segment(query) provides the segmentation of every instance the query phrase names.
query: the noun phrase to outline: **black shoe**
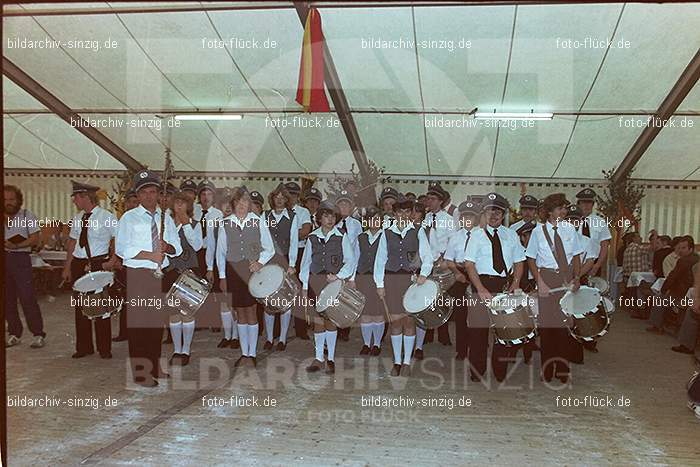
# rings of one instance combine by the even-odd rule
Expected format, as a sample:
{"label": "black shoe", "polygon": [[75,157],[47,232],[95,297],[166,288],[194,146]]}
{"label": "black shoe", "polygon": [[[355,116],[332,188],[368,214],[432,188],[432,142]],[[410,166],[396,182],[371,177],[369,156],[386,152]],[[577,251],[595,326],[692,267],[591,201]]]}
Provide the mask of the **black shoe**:
{"label": "black shoe", "polygon": [[264,350],[271,350],[273,347],[273,343],[269,341],[266,341],[263,347]]}
{"label": "black shoe", "polygon": [[339,333],[341,335],[339,336],[341,341],[345,341],[345,342],[349,341],[349,330]]}
{"label": "black shoe", "polygon": [[222,338],[220,342],[217,344],[217,348],[225,348],[230,347],[231,343],[231,340],[224,338]]}
{"label": "black shoe", "polygon": [[181,364],[180,359],[181,361],[181,354],[177,353],[174,353],[171,357],[168,362],[171,366],[175,364]]}
{"label": "black shoe", "polygon": [[216,327],[214,327],[210,328],[210,329],[212,333],[216,333],[220,332],[220,328]]}
{"label": "black shoe", "polygon": [[286,349],[286,344],[287,343],[279,341],[276,350],[279,351],[285,351]]}
{"label": "black shoe", "polygon": [[423,360],[424,356],[423,349],[416,349],[414,352],[414,358],[417,360]]}
{"label": "black shoe", "polygon": [[240,356],[236,361],[234,364],[234,367],[237,367],[242,366],[245,362],[247,358],[246,356]]}
{"label": "black shoe", "polygon": [[112,342],[120,342],[125,341],[128,339],[127,336],[126,336],[119,335],[113,338],[112,337]]}
{"label": "black shoe", "polygon": [[672,351],[685,354],[694,354],[694,351],[688,348],[683,345],[679,345],[671,348]]}
{"label": "black shoe", "polygon": [[320,371],[323,365],[323,363],[317,360],[314,360],[310,365],[306,367],[306,371],[310,373]]}
{"label": "black shoe", "polygon": [[105,359],[112,359],[112,355],[111,352],[107,352],[105,353],[100,353],[100,358]]}
{"label": "black shoe", "polygon": [[401,376],[410,376],[411,374],[411,368],[409,364],[403,364],[402,366],[401,364],[401,368],[400,372]]}
{"label": "black shoe", "polygon": [[240,343],[238,339],[232,339],[230,342],[229,347],[233,349],[239,349],[240,347]]}
{"label": "black shoe", "polygon": [[190,360],[190,355],[186,354],[180,354],[180,365],[182,366],[187,366]]}
{"label": "black shoe", "polygon": [[370,349],[367,345],[363,345],[363,346],[360,352],[360,355],[367,355],[370,353]]}
{"label": "black shoe", "polygon": [[75,352],[72,356],[72,358],[76,359],[85,357],[85,356],[94,354],[94,350],[93,352]]}
{"label": "black shoe", "polygon": [[257,364],[256,357],[247,357],[250,359],[250,362],[254,368],[255,366],[256,368]]}
{"label": "black shoe", "polygon": [[470,374],[470,380],[473,382],[479,382],[481,381],[481,377],[478,375],[474,374]]}
{"label": "black shoe", "polygon": [[391,376],[399,376],[401,371],[401,365],[399,364],[394,364],[391,371]]}
{"label": "black shoe", "polygon": [[466,359],[466,355],[458,353],[457,353],[455,357],[456,360],[461,361],[465,360]]}
{"label": "black shoe", "polygon": [[381,351],[381,348],[377,346],[373,346],[371,349],[370,354],[372,356],[376,356],[380,355]]}
{"label": "black shoe", "polygon": [[326,367],[326,374],[334,374],[335,372],[335,366],[333,361],[328,361]]}
{"label": "black shoe", "polygon": [[439,341],[442,345],[446,346],[450,346],[452,345],[451,340],[450,341],[449,339],[445,341],[441,340]]}

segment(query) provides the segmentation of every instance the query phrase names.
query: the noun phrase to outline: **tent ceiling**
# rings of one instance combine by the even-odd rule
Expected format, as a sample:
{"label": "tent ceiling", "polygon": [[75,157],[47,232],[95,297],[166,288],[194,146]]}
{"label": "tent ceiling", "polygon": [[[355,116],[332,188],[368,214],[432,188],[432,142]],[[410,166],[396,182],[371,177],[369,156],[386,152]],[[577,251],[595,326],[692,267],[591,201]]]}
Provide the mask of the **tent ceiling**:
{"label": "tent ceiling", "polygon": [[[700,4],[591,4],[578,5],[346,8],[321,8],[325,35],[368,157],[393,174],[557,178],[601,178],[601,170],[618,165],[642,130],[621,125],[616,113],[649,113],[656,110],[700,45]],[[258,111],[237,122],[186,122],[171,135],[175,169],[192,171],[295,172],[347,172],[354,159],[340,126],[317,129],[294,127],[296,113],[280,114],[281,109],[299,111],[295,98],[302,29],[294,8],[229,11],[4,17],[3,39],[59,40],[64,46],[52,49],[4,49],[3,54],[70,107],[84,111],[83,117],[154,121],[155,114],[132,114],[144,110],[248,109]],[[54,115],[4,115],[5,165],[12,168],[113,169],[123,167]],[[697,153],[700,119],[693,128],[665,128],[639,162],[635,178],[700,180]],[[536,110],[573,114],[581,111],[600,115],[560,115],[550,122],[537,122],[533,128],[424,128],[424,115],[388,113],[380,111],[439,112],[475,109]],[[109,128],[100,130],[140,162],[160,169],[169,131],[150,128]],[[3,105],[6,111],[46,111],[42,105],[4,77]],[[202,47],[202,38],[273,39],[277,47],[251,49]],[[557,48],[557,39],[582,40],[586,37],[629,41],[631,48]],[[11,7],[15,9],[140,7],[154,3],[97,3],[61,5],[31,4]],[[369,39],[416,41],[427,46],[378,50],[366,45]],[[700,88],[697,84],[681,105],[678,111],[700,114]],[[99,51],[66,47],[67,42],[75,39],[100,41]],[[287,128],[272,128],[268,116],[288,121]],[[438,48],[430,40],[452,40],[453,50]],[[108,38],[118,42],[117,49],[105,49],[102,45]],[[462,120],[461,116],[436,115],[443,122]],[[471,48],[459,48],[460,41],[471,41]],[[100,114],[110,108],[123,114]]]}

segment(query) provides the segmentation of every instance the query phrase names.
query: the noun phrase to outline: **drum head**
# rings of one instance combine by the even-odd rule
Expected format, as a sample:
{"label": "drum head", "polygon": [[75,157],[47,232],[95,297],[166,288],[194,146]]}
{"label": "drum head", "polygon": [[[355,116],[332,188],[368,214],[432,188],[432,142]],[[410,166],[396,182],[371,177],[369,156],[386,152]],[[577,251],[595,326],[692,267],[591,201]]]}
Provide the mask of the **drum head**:
{"label": "drum head", "polygon": [[429,307],[435,300],[438,296],[439,292],[439,288],[438,283],[432,280],[428,279],[423,285],[413,284],[408,288],[403,298],[403,305],[405,310],[409,313],[417,313]]}
{"label": "drum head", "polygon": [[612,313],[616,310],[615,309],[613,302],[609,298],[605,297],[603,297],[603,304],[605,309],[608,314]]}
{"label": "drum head", "polygon": [[249,291],[254,298],[265,298],[277,291],[284,280],[284,269],[277,265],[266,265],[252,275],[249,281]]}
{"label": "drum head", "polygon": [[337,280],[326,285],[317,298],[316,309],[319,312],[323,312],[329,307],[333,306],[339,295],[342,288],[343,282],[342,280]]}
{"label": "drum head", "polygon": [[589,277],[589,285],[594,288],[600,291],[601,295],[607,293],[609,289],[609,284],[604,278],[600,277]]}
{"label": "drum head", "polygon": [[101,292],[105,287],[113,285],[114,279],[114,273],[107,271],[96,271],[94,272],[90,272],[82,276],[76,280],[73,286],[73,290],[83,293],[94,292]]}
{"label": "drum head", "polygon": [[577,292],[568,291],[560,300],[560,305],[563,312],[568,315],[578,315],[585,314],[592,311],[595,311],[601,300],[600,290],[591,287],[581,286]]}

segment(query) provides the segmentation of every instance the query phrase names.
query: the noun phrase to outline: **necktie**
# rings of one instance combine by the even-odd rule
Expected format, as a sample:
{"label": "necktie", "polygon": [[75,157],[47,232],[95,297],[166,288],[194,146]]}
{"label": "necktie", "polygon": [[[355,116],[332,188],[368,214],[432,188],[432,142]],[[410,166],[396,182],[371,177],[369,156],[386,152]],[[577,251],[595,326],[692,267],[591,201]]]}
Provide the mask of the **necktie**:
{"label": "necktie", "polygon": [[206,209],[202,211],[201,225],[202,231],[202,237],[206,239],[207,233],[207,227],[206,214],[209,212]]}
{"label": "necktie", "polygon": [[467,231],[467,234],[465,243],[464,247],[465,253],[470,239],[471,233],[471,231]]}
{"label": "necktie", "polygon": [[493,267],[496,272],[500,274],[504,272],[506,268],[505,262],[503,258],[502,246],[499,238],[497,229],[494,229],[492,240],[492,259]]}
{"label": "necktie", "polygon": [[157,212],[152,213],[151,226],[152,249],[153,253],[158,250],[160,238],[157,224],[156,219]]}
{"label": "necktie", "polygon": [[346,219],[343,219],[340,231],[344,234],[347,232],[347,226]]}
{"label": "necktie", "polygon": [[566,255],[562,240],[558,233],[558,226],[553,226],[554,233],[555,259],[558,265],[561,272],[564,273],[565,277],[568,277],[569,273],[569,266]]}
{"label": "necktie", "polygon": [[588,224],[588,218],[586,218],[583,223],[582,231],[582,235],[586,237],[590,238],[590,228]]}
{"label": "necktie", "polygon": [[92,212],[88,213],[84,213],[81,219],[81,230],[79,238],[79,246],[84,249],[88,244],[88,220],[92,214]]}
{"label": "necktie", "polygon": [[436,213],[432,213],[432,216],[431,227],[436,227]]}

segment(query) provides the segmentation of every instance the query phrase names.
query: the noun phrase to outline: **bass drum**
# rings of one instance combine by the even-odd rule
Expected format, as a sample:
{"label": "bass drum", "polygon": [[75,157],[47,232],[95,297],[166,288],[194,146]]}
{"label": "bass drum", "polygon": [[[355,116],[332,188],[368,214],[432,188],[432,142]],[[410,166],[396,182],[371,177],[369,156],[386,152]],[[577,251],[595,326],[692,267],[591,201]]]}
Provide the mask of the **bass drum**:
{"label": "bass drum", "polygon": [[446,323],[449,319],[453,310],[451,300],[442,293],[440,286],[436,281],[429,279],[423,285],[413,284],[406,291],[403,298],[403,306],[407,313],[415,320],[417,325],[424,329],[434,329]]}

